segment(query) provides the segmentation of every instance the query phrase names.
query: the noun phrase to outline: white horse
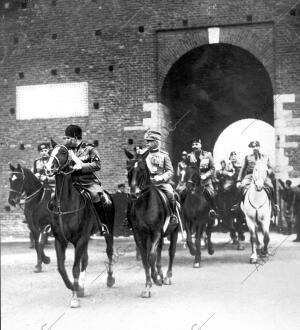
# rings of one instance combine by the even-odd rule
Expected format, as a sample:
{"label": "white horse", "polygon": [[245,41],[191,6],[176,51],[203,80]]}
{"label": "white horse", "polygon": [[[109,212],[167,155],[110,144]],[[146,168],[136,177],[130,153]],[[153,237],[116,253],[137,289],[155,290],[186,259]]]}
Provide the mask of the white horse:
{"label": "white horse", "polygon": [[[241,204],[241,208],[245,215],[248,228],[249,228],[251,245],[252,249],[252,254],[250,258],[250,263],[257,263],[257,250],[263,255],[268,255],[269,230],[272,210],[271,202],[267,193],[264,188],[264,184],[268,174],[268,168],[266,164],[260,161],[258,161],[255,166],[253,172],[252,181],[246,194],[244,200]],[[264,247],[260,252],[260,243],[258,237],[258,228],[259,224],[261,227],[264,239]]]}

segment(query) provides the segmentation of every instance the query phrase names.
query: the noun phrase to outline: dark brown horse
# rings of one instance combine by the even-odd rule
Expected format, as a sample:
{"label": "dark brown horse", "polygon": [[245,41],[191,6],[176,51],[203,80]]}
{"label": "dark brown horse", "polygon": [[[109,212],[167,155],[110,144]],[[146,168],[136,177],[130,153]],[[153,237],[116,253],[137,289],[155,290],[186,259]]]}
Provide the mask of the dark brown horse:
{"label": "dark brown horse", "polygon": [[244,233],[245,219],[243,212],[240,210],[232,213],[231,208],[238,202],[238,189],[236,188],[236,184],[237,172],[231,177],[227,177],[224,181],[220,182],[218,186],[217,201],[220,216],[222,220],[223,228],[226,232],[229,231],[233,244],[237,244],[237,250],[244,250],[243,242],[245,239]]}
{"label": "dark brown horse", "polygon": [[136,159],[126,150],[126,154],[130,159],[127,166],[128,174],[128,180],[130,188],[131,206],[130,220],[133,229],[135,240],[140,250],[143,264],[145,270],[146,278],[145,290],[140,294],[144,298],[148,298],[152,295],[150,291],[152,284],[151,278],[156,285],[171,285],[172,267],[175,254],[178,235],[178,226],[169,232],[170,236],[169,259],[169,266],[165,278],[162,271],[161,255],[164,236],[164,226],[168,213],[157,187],[151,181],[145,158],[149,152],[147,151],[142,155],[137,155]]}
{"label": "dark brown horse", "polygon": [[[200,268],[201,254],[201,238],[204,230],[206,230],[207,238],[207,244],[208,252],[211,256],[214,252],[213,245],[211,241],[211,234],[213,225],[213,221],[209,217],[209,212],[210,208],[204,196],[203,191],[203,187],[201,187],[199,174],[194,168],[188,167],[186,175],[187,179],[186,186],[186,196],[183,203],[183,216],[186,230],[187,234],[187,245],[192,256],[195,256],[193,268]],[[195,247],[192,240],[192,235],[193,231],[195,234]]]}
{"label": "dark brown horse", "polygon": [[46,206],[50,200],[51,196],[50,190],[46,189],[42,184],[29,169],[22,167],[18,164],[16,168],[10,164],[10,176],[9,180],[10,184],[10,189],[8,201],[11,206],[19,205],[22,194],[25,194],[24,215],[31,233],[32,234],[37,255],[37,263],[34,269],[34,272],[38,273],[42,271],[42,263],[46,264],[50,264],[50,258],[44,254],[44,234],[43,233],[46,227],[50,224],[51,218]]}
{"label": "dark brown horse", "polygon": [[[84,295],[84,284],[85,274],[88,263],[88,245],[90,236],[99,230],[97,214],[89,198],[77,190],[73,185],[72,170],[69,165],[69,151],[64,145],[56,145],[53,150],[46,166],[47,175],[55,175],[56,185],[55,198],[50,207],[52,215],[52,231],[55,238],[55,246],[58,266],[58,270],[67,288],[71,290],[73,294],[70,305],[72,307],[79,307],[79,297]],[[105,237],[107,247],[106,251],[108,259],[107,268],[107,286],[110,287],[115,283],[112,267],[113,263],[113,235],[114,213],[114,205],[111,196],[108,195],[110,201],[104,208],[105,214],[100,215],[102,222],[107,225],[109,232]],[[65,264],[65,255],[67,246],[69,242],[73,244],[75,251],[74,261],[72,271],[74,281],[72,283],[66,271]]]}

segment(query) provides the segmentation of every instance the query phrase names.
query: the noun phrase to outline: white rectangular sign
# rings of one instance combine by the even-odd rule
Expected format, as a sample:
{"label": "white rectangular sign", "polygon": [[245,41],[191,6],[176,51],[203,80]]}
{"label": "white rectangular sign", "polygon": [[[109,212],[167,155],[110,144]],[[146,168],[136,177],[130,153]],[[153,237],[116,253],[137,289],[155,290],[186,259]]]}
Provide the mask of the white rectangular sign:
{"label": "white rectangular sign", "polygon": [[62,118],[67,117],[88,116],[88,82],[75,82],[73,83],[47,84],[39,85],[18,86],[16,90],[16,118],[19,120],[34,119]]}

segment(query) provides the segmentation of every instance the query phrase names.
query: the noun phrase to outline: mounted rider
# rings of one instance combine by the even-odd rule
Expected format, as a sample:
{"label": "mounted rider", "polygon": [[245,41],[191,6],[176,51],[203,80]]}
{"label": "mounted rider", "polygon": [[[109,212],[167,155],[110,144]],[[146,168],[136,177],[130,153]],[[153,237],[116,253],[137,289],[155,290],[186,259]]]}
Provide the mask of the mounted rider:
{"label": "mounted rider", "polygon": [[40,153],[40,157],[34,160],[33,168],[32,171],[45,187],[45,189],[51,190],[51,192],[54,192],[55,188],[55,179],[54,177],[50,177],[46,175],[46,165],[49,159],[50,155],[50,143],[42,143],[38,144],[38,150]]}
{"label": "mounted rider", "polygon": [[159,142],[161,141],[161,133],[153,130],[149,130],[144,134],[144,139],[146,143],[146,146],[149,152],[145,159],[150,175],[151,180],[154,185],[166,195],[170,203],[171,213],[170,222],[170,226],[174,227],[178,224],[178,220],[176,216],[176,203],[175,194],[172,185],[169,183],[174,174],[174,170],[168,152],[160,150]]}
{"label": "mounted rider", "polygon": [[[217,210],[215,189],[214,188],[213,183],[215,172],[215,167],[213,158],[211,153],[207,151],[202,150],[202,146],[201,139],[195,138],[192,142],[192,146],[193,152],[189,153],[187,158],[188,162],[188,166],[190,167],[191,173],[190,177],[188,179],[197,184],[200,184],[203,189],[204,196],[210,207],[210,217],[216,218],[217,216],[216,210]],[[186,189],[182,195],[183,199],[182,202],[184,201],[186,194]]]}
{"label": "mounted rider", "polygon": [[246,156],[243,163],[238,176],[236,185],[239,190],[239,202],[232,207],[232,211],[238,211],[241,201],[243,201],[245,195],[252,181],[252,177],[253,171],[257,161],[261,161],[267,165],[268,169],[268,175],[265,181],[266,190],[271,201],[273,213],[275,216],[279,213],[279,208],[277,204],[275,204],[275,196],[274,187],[270,176],[274,174],[273,170],[270,164],[270,161],[268,156],[260,152],[260,141],[251,141],[248,146],[248,147],[252,149],[252,153]]}
{"label": "mounted rider", "polygon": [[226,190],[227,182],[229,183],[232,182],[232,178],[235,172],[233,167],[232,167],[231,163],[228,164],[227,165],[225,160],[221,160],[220,165],[221,165],[221,169],[217,170],[216,173],[216,178],[218,189],[218,191]]}
{"label": "mounted rider", "polygon": [[108,229],[106,225],[101,222],[100,215],[105,218],[104,206],[110,202],[101,185],[100,180],[96,174],[101,168],[101,161],[98,153],[94,146],[86,143],[82,141],[82,129],[76,125],[69,125],[65,130],[65,145],[70,151],[71,160],[71,165],[74,171],[72,175],[75,186],[81,189],[88,191],[92,202],[98,215],[99,224],[102,236],[108,234]]}

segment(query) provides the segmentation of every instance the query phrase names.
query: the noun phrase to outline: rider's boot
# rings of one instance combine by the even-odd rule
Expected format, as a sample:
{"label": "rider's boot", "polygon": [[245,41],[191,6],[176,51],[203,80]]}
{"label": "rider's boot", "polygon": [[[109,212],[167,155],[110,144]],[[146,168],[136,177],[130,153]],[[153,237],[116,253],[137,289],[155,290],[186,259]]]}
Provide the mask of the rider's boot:
{"label": "rider's boot", "polygon": [[102,195],[104,194],[100,194],[100,201],[96,203],[93,204],[96,210],[98,215],[97,219],[100,232],[102,236],[105,236],[109,234],[109,231],[107,225],[102,222],[101,219],[102,218],[104,222],[106,222],[107,224],[106,218],[104,206],[105,205],[107,204],[106,198]]}
{"label": "rider's boot", "polygon": [[172,227],[176,227],[178,224],[178,220],[176,214],[176,202],[175,197],[173,201],[172,199],[170,202],[171,213],[170,218],[170,226]]}
{"label": "rider's boot", "polygon": [[244,198],[245,195],[243,191],[239,191],[239,193],[237,197],[237,202],[232,206],[230,210],[232,210],[230,211],[236,214],[240,212],[238,211],[241,211],[240,206],[241,202],[245,199]]}

